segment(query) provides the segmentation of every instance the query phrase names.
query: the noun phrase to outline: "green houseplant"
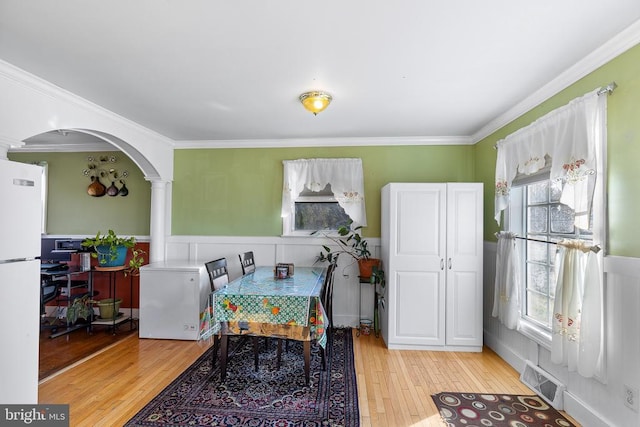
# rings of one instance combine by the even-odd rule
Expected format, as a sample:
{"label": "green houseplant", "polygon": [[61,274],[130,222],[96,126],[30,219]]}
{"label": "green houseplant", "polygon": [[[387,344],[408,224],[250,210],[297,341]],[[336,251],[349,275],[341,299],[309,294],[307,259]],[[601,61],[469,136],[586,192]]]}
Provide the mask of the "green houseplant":
{"label": "green houseplant", "polygon": [[96,301],[93,301],[88,293],[79,296],[74,298],[70,304],[67,309],[66,314],[67,321],[71,324],[75,324],[79,318],[86,320],[90,319],[93,312],[92,304]]}
{"label": "green houseplant", "polygon": [[130,274],[135,276],[139,274],[139,268],[143,265],[145,260],[142,255],[147,254],[144,250],[136,248],[132,248],[131,252],[132,256],[129,261],[127,270],[125,271],[125,275]]}
{"label": "green houseplant", "polygon": [[337,231],[338,236],[324,235],[338,246],[338,250],[333,250],[330,246],[322,245],[323,249],[318,256],[318,261],[324,261],[333,262],[334,258],[341,254],[346,254],[352,258],[354,262],[358,262],[361,278],[371,278],[373,266],[379,266],[380,260],[372,257],[369,249],[367,240],[363,238],[360,233],[362,226],[359,226],[352,229],[350,226],[340,226]]}
{"label": "green houseplant", "polygon": [[80,244],[84,247],[93,249],[91,256],[97,259],[101,267],[124,266],[128,249],[133,248],[136,242],[135,237],[119,237],[113,230],[109,230],[107,234],[103,234],[99,231],[94,238],[85,238]]}

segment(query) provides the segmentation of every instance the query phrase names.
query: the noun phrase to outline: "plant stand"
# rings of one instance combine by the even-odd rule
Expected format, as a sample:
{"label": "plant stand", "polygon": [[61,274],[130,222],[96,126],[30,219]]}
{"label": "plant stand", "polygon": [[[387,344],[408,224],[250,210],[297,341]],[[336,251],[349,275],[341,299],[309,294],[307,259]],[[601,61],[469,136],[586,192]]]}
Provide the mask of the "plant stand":
{"label": "plant stand", "polygon": [[133,294],[133,276],[129,274],[129,293],[130,301],[129,316],[124,315],[122,312],[116,312],[116,284],[117,274],[124,274],[126,267],[122,266],[114,267],[102,267],[96,266],[92,272],[91,276],[91,280],[93,280],[93,274],[109,274],[109,298],[111,298],[113,302],[113,318],[109,319],[94,318],[94,319],[91,323],[92,326],[97,325],[111,326],[113,335],[116,335],[116,330],[118,325],[128,320],[130,323],[130,330],[134,330],[133,313],[133,302],[132,298]]}
{"label": "plant stand", "polygon": [[377,319],[377,308],[376,293],[374,288],[374,319],[364,318],[362,316],[362,284],[372,285],[370,278],[364,278],[359,275],[358,292],[358,324],[356,332],[356,336],[365,335],[369,335],[373,327],[374,334],[376,338],[379,336],[378,330]]}

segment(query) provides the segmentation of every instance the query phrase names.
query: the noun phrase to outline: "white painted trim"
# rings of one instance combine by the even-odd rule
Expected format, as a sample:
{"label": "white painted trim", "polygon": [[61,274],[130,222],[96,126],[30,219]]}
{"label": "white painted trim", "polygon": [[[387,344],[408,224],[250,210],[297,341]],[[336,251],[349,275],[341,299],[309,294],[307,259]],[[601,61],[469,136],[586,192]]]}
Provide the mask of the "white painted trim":
{"label": "white painted trim", "polygon": [[[555,78],[544,86],[517,104],[506,112],[485,125],[471,137],[472,143],[476,143],[487,137],[556,94],[563,90],[585,76],[613,59],[639,43],[640,43],[640,19],[627,28]],[[604,81],[601,86],[609,85],[610,81]]]}
{"label": "white painted trim", "polygon": [[19,147],[10,149],[9,152],[16,152],[20,153],[27,152],[40,152],[44,153],[57,152],[70,152],[74,153],[81,152],[100,152],[121,151],[121,150],[106,142],[97,142],[93,143],[71,144],[42,144],[38,145],[34,144],[24,144]]}
{"label": "white painted trim", "polygon": [[271,148],[294,147],[333,147],[356,146],[400,146],[429,145],[470,145],[474,143],[468,136],[418,136],[414,137],[356,137],[334,138],[310,138],[288,139],[222,140],[182,140],[176,141],[176,149],[199,149],[206,148],[211,149],[234,148]]}
{"label": "white painted trim", "polygon": [[610,427],[614,425],[612,422],[603,421],[604,417],[592,411],[590,407],[585,404],[569,392],[565,391],[563,394],[564,407],[564,411],[570,415],[584,426],[595,427]]}
{"label": "white painted trim", "polygon": [[[182,235],[167,236],[167,243],[187,243],[230,244],[247,244],[270,245],[319,245],[325,244],[329,240],[325,237],[305,236],[208,236],[202,235],[198,236]],[[380,245],[380,238],[375,237],[363,237],[367,241],[370,248],[374,248]]]}
{"label": "white painted trim", "polygon": [[640,278],[640,258],[617,256],[605,256],[603,268],[605,273],[610,273],[638,278]]}
{"label": "white painted trim", "polygon": [[174,147],[174,141],[131,120],[112,112],[73,93],[59,87],[51,83],[0,59],[0,77],[4,77],[45,96],[72,104],[82,109],[110,119],[137,132],[141,133],[158,142],[161,142],[171,147]]}
{"label": "white painted trim", "polygon": [[519,373],[522,372],[526,364],[526,360],[512,350],[508,347],[502,344],[500,340],[485,329],[484,332],[484,344],[491,349]]}

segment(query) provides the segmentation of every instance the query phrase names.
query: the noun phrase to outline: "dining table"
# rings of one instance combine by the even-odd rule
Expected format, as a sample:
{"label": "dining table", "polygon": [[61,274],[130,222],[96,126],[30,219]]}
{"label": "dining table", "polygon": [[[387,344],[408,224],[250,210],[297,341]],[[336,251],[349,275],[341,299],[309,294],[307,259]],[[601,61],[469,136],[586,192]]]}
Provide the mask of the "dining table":
{"label": "dining table", "polygon": [[310,358],[310,344],[313,339],[324,349],[327,342],[327,329],[328,322],[321,299],[321,293],[326,271],[324,267],[298,267],[284,278],[276,277],[275,267],[258,266],[255,271],[239,277],[213,293],[211,300],[213,321],[220,325],[220,370],[221,380],[225,381],[228,352],[228,337],[232,335],[241,335],[262,336],[303,341],[305,381],[309,384]]}

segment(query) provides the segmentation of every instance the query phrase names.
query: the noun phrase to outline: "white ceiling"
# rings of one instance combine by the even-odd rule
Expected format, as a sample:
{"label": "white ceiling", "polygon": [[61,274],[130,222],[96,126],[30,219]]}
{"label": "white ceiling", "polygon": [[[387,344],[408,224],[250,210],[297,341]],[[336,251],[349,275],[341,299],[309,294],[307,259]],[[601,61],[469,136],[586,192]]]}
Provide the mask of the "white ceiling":
{"label": "white ceiling", "polygon": [[[395,0],[327,0],[320,2],[297,0],[0,0],[0,59],[177,141],[177,145],[217,144],[238,145],[249,140],[340,142],[350,139],[385,138],[395,143],[427,141],[468,142],[491,122],[546,85],[639,19],[640,0]],[[302,108],[297,96],[308,90],[326,90],[335,98],[327,110],[315,116]]]}

